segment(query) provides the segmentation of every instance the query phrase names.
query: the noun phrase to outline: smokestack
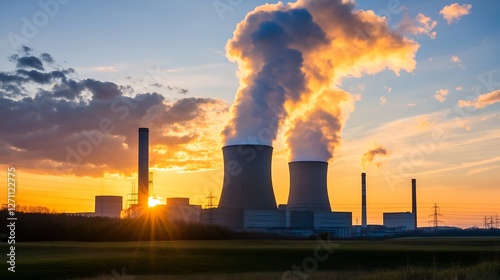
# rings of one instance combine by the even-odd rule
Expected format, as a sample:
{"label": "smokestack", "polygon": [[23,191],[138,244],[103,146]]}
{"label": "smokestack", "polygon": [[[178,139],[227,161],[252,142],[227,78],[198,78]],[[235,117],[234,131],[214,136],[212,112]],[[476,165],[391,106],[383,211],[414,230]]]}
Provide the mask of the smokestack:
{"label": "smokestack", "polygon": [[139,207],[144,208],[148,206],[149,188],[148,184],[149,168],[149,128],[139,128],[138,157],[138,201]]}
{"label": "smokestack", "polygon": [[224,171],[224,179],[219,208],[241,209],[248,210],[276,210],[277,208],[271,178],[272,147],[265,145],[230,145],[223,147]]}
{"label": "smokestack", "polygon": [[362,181],[362,227],[365,228],[367,227],[367,218],[366,199],[366,173],[362,173],[361,175]]}
{"label": "smokestack", "polygon": [[417,205],[416,201],[417,197],[416,192],[416,179],[412,179],[412,212],[414,216],[414,226],[416,230],[417,228]]}
{"label": "smokestack", "polygon": [[287,206],[289,209],[296,208],[306,208],[313,211],[331,212],[331,209],[327,189],[327,180],[328,162],[318,161],[297,161],[289,163],[290,181],[290,189]]}

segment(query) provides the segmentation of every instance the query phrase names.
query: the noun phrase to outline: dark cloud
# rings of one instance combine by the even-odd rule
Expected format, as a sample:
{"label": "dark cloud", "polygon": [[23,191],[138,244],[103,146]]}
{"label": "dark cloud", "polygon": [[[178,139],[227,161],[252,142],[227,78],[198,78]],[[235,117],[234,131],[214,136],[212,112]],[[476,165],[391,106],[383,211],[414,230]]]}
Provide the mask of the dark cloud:
{"label": "dark cloud", "polygon": [[[217,152],[218,131],[211,139],[213,118],[228,113],[228,105],[220,100],[205,98],[185,98],[169,102],[159,93],[144,93],[129,95],[134,90],[129,86],[122,86],[111,82],[92,79],[78,80],[71,77],[75,69],[28,70],[18,67],[14,72],[0,72],[0,153],[0,164],[14,164],[29,171],[55,175],[74,174],[84,176],[101,176],[106,172],[125,174],[129,175],[135,172],[136,166],[137,131],[138,127],[146,126],[150,127],[150,145],[156,149],[151,151],[151,166],[184,168],[191,170],[208,167],[213,157],[210,148]],[[205,143],[194,148],[189,145],[195,142]],[[53,56],[48,55],[38,57],[45,61]],[[192,155],[196,160],[186,159],[186,154]]]}
{"label": "dark cloud", "polygon": [[54,63],[54,60],[50,54],[46,53],[42,53],[40,57],[41,57],[42,60],[48,63]]}
{"label": "dark cloud", "polygon": [[22,47],[22,51],[27,54],[28,54],[33,51],[32,48],[28,47],[23,45]]}
{"label": "dark cloud", "polygon": [[172,90],[176,90],[177,92],[177,93],[185,95],[189,92],[189,89],[183,88],[180,87],[167,85],[167,88],[172,91]]}
{"label": "dark cloud", "polygon": [[17,65],[15,65],[19,68],[32,68],[43,71],[44,69],[42,61],[38,58],[33,56],[24,56],[26,57],[21,57],[17,58]]}
{"label": "dark cloud", "polygon": [[87,79],[83,81],[83,85],[92,92],[93,96],[94,99],[99,100],[109,100],[117,97],[123,94],[121,92],[117,85],[111,82],[103,82],[91,79]]}

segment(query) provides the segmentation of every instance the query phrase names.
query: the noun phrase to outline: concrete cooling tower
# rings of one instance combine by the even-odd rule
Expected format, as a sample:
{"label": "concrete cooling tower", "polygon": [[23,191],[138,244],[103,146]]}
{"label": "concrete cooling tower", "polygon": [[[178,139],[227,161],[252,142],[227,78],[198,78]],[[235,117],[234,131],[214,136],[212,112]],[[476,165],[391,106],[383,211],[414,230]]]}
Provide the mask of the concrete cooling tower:
{"label": "concrete cooling tower", "polygon": [[331,212],[327,189],[327,179],[328,163],[320,161],[298,161],[289,163],[290,179],[290,189],[287,207],[288,209],[299,208],[306,208],[312,211],[325,212]]}
{"label": "concrete cooling tower", "polygon": [[224,208],[250,210],[276,210],[277,208],[271,178],[271,165],[273,148],[265,145],[231,145],[223,147],[224,175],[223,187],[219,205],[219,208]]}

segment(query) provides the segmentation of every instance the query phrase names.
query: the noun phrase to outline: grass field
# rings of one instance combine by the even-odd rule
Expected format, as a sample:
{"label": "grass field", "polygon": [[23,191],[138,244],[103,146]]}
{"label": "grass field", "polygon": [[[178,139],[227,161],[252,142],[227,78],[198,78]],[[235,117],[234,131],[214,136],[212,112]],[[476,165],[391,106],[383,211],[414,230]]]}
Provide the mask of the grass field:
{"label": "grass field", "polygon": [[[195,241],[126,242],[106,243],[58,242],[23,243],[16,245],[16,279],[147,279],[326,279],[500,279],[500,238],[409,238],[380,241],[291,241],[283,240],[261,241],[257,240]],[[4,264],[4,268],[0,274],[0,280],[12,275]],[[3,252],[8,252],[8,247],[4,242],[0,247]]]}

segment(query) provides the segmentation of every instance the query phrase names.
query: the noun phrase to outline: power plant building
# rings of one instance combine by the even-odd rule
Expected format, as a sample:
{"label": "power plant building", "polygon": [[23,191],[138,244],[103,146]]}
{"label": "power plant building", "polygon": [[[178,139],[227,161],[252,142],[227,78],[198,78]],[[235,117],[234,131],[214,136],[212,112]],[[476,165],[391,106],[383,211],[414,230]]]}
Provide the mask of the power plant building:
{"label": "power plant building", "polygon": [[403,230],[415,230],[415,221],[413,213],[409,212],[393,212],[391,213],[383,213],[383,223],[385,227],[394,228],[400,228]]}
{"label": "power plant building", "polygon": [[103,217],[120,218],[120,214],[123,207],[123,203],[122,196],[95,196],[95,216]]}
{"label": "power plant building", "polygon": [[206,209],[202,211],[202,222],[216,224],[238,231],[252,231],[274,233],[280,233],[290,235],[308,235],[321,232],[329,232],[338,237],[351,237],[352,212],[331,212],[327,189],[327,177],[328,163],[317,161],[298,161],[289,163],[290,177],[290,191],[287,205],[281,205],[277,207],[273,189],[271,177],[272,147],[264,145],[248,145],[223,146],[224,170],[223,188],[218,208]]}
{"label": "power plant building", "polygon": [[383,213],[383,223],[385,227],[392,228],[400,228],[404,230],[417,230],[417,206],[416,201],[417,197],[416,190],[416,179],[411,179],[412,187],[412,212],[403,212]]}
{"label": "power plant building", "polygon": [[[288,235],[305,236],[326,232],[337,238],[349,238],[355,236],[373,236],[365,233],[377,233],[384,234],[389,231],[398,232],[416,229],[416,180],[412,178],[412,212],[383,213],[384,226],[367,225],[366,173],[361,174],[362,199],[361,204],[361,226],[352,226],[352,212],[332,212],[327,186],[328,162],[320,161],[295,161],[289,163],[290,188],[287,204],[277,205],[274,193],[271,174],[273,147],[265,145],[241,144],[222,147],[224,170],[223,186],[218,208],[202,209],[200,205],[191,205],[188,198],[167,198],[167,204],[155,205],[155,211],[169,220],[220,225],[236,231],[250,231]],[[146,207],[150,196],[149,183],[149,128],[139,128],[137,203],[130,205],[128,212],[135,213]],[[122,201],[115,196],[96,197],[96,215],[119,217]],[[128,217],[136,217],[129,214]]]}

